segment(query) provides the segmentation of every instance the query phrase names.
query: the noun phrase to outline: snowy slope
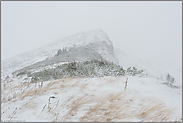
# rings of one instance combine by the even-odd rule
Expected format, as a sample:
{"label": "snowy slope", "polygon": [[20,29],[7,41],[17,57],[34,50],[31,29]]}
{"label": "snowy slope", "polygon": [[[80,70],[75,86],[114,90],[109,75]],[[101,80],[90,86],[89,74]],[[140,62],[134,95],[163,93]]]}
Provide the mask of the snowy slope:
{"label": "snowy slope", "polygon": [[147,61],[140,60],[131,56],[127,54],[123,51],[120,49],[114,49],[115,54],[117,57],[119,61],[119,64],[125,68],[125,69],[129,67],[134,66],[140,69],[146,70],[144,71],[151,77],[160,79],[164,81],[166,80],[166,76],[168,73],[174,77],[176,81],[175,84],[176,85],[180,86],[181,88],[182,86],[182,66],[179,67],[181,68],[177,68],[172,65],[160,64],[154,63]]}
{"label": "snowy slope", "polygon": [[64,47],[71,47],[75,46],[77,47],[82,46],[86,46],[95,50],[103,57],[103,59],[116,63],[118,63],[113,50],[113,46],[106,33],[104,32],[100,29],[92,29],[94,30],[86,31],[82,32],[65,38],[61,40],[54,42],[48,45],[33,51],[32,51],[16,56],[2,61],[1,71],[3,79],[7,74],[11,74],[13,71],[32,64],[36,62],[44,60],[44,59],[52,57],[57,53],[58,49],[62,49]]}
{"label": "snowy slope", "polygon": [[[136,59],[130,56],[119,49],[113,49],[113,46],[107,35],[99,29],[89,31],[85,31],[55,42],[39,49],[11,58],[2,61],[1,72],[1,121],[35,121],[39,122],[44,121],[99,121],[107,122],[114,121],[120,122],[129,121],[133,122],[164,121],[182,121],[182,70],[172,67],[173,66],[160,65]],[[139,69],[143,69],[149,76],[136,77],[138,76],[128,76],[114,77],[110,76],[98,78],[69,78],[33,83],[27,83],[25,79],[28,75],[17,76],[11,76],[12,72],[23,67],[30,65],[36,62],[45,60],[47,58],[51,59],[56,54],[58,49],[62,49],[64,47],[81,47],[93,49],[99,53],[104,59],[111,61],[117,64],[119,59],[119,63],[124,69],[135,66]],[[165,82],[165,77],[168,72],[175,77],[176,83],[180,88],[173,88],[161,83]],[[55,67],[64,63],[56,63],[43,67],[34,69],[34,71],[39,71]],[[124,86],[128,77],[126,92]],[[10,75],[10,78],[5,79],[6,75]]]}
{"label": "snowy slope", "polygon": [[[35,121],[40,122],[45,121],[49,122],[76,121],[84,122],[88,121],[93,122],[102,122],[110,121],[117,122],[129,122],[127,121],[136,122],[147,122],[152,121],[156,122],[165,121],[163,122],[181,121],[182,113],[182,96],[181,89],[172,89],[167,86],[163,85],[160,80],[155,79],[151,78],[139,77],[134,77],[126,76],[118,78],[114,77],[92,78],[70,78],[62,79],[54,81],[50,81],[44,82],[41,87],[41,83],[34,84],[28,85],[26,84],[14,86],[11,85],[12,83],[7,84],[5,88],[3,87],[1,91],[2,96],[1,113],[1,117],[2,121],[24,121],[33,122]],[[126,91],[124,89],[125,82],[128,77],[128,83]]]}

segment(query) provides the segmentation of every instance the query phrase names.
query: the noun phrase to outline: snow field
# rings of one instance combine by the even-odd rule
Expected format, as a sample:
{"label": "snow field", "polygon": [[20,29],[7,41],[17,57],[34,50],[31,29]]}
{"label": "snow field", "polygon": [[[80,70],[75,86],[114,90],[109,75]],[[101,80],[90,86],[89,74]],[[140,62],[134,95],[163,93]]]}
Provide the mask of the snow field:
{"label": "snow field", "polygon": [[[84,122],[95,121],[122,122],[135,121],[139,122],[144,121],[144,122],[153,121],[157,122],[162,121],[180,121],[182,116],[182,94],[180,93],[181,89],[173,89],[161,83],[162,81],[156,79],[150,78],[131,76],[119,77],[120,78],[115,77],[107,76],[109,77],[95,78],[69,78],[52,81],[43,82],[41,87],[41,83],[31,83],[27,89],[28,85],[21,83],[13,86],[11,82],[6,85],[6,89],[2,87],[1,94],[3,95],[1,98],[1,117],[2,121],[35,121],[39,122],[46,121],[77,121]],[[9,100],[5,99],[3,102],[3,98],[14,95],[13,94],[17,96]],[[125,92],[124,88],[125,82],[128,77],[127,88]]]}

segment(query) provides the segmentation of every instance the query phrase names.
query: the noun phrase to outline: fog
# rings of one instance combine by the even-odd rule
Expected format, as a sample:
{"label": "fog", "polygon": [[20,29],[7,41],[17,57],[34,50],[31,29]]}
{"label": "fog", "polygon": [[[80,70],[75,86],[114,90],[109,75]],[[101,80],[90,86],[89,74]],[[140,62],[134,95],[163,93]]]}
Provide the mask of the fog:
{"label": "fog", "polygon": [[80,1],[79,2],[73,1],[68,2],[62,1],[24,1],[2,1],[1,4],[1,60],[30,51],[48,44],[56,40],[61,39],[72,34],[97,28],[99,28],[106,32],[116,49],[120,49],[129,55],[142,60],[159,63],[175,65],[179,67],[182,66],[182,1],[153,1],[145,2],[139,1],[135,2],[117,1],[105,1],[101,2],[87,1],[88,2]]}

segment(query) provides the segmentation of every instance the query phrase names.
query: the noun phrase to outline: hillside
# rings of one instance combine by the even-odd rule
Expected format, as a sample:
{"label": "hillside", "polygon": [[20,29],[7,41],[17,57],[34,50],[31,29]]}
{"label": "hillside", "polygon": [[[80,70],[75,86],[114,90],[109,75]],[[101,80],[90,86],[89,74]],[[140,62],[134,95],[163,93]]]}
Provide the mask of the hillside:
{"label": "hillside", "polygon": [[[1,117],[2,121],[15,121],[40,122],[44,121],[48,122],[77,121],[104,122],[129,122],[127,121],[136,122],[160,122],[164,122],[181,121],[182,113],[182,95],[179,89],[173,89],[166,86],[162,84],[160,80],[155,79],[151,78],[139,77],[133,77],[127,76],[118,78],[114,77],[92,78],[71,78],[61,79],[54,81],[47,81],[43,83],[31,84],[29,85],[25,83],[25,84],[13,86],[13,83],[7,83],[5,89],[4,86],[1,90],[2,97],[1,108]],[[124,87],[127,77],[128,79],[128,83],[126,91]]]}
{"label": "hillside", "polygon": [[115,54],[118,59],[119,63],[119,65],[123,66],[124,69],[126,69],[131,66],[133,66],[139,69],[141,69],[145,71],[149,76],[153,78],[160,79],[163,81],[166,81],[166,78],[167,74],[168,74],[172,75],[175,79],[176,82],[174,84],[181,87],[182,89],[182,70],[181,65],[179,68],[172,66],[174,65],[161,64],[153,63],[148,61],[144,61],[133,57],[127,54],[123,51],[120,49],[114,49]]}
{"label": "hillside", "polygon": [[[92,30],[83,32],[70,36],[58,41],[52,43],[48,45],[33,51],[28,52],[11,58],[3,60],[2,63],[1,70],[2,74],[2,78],[4,78],[8,75],[9,75],[14,71],[33,64],[40,61],[51,58],[56,54],[59,49],[62,49],[66,47],[68,48],[75,47],[79,47],[77,52],[75,53],[80,53],[88,51],[88,49],[93,50],[91,51],[96,52],[92,55],[96,55],[96,53],[104,59],[109,61],[111,62],[118,63],[118,62],[113,50],[113,46],[111,42],[105,32],[104,32],[100,29],[94,29]],[[86,48],[86,50],[80,51],[79,52],[80,48]],[[87,56],[90,58],[91,58],[91,56]],[[73,53],[72,56],[75,56]]]}
{"label": "hillside", "polygon": [[[68,121],[75,122],[131,122],[182,122],[182,71],[171,66],[161,65],[140,60],[132,57],[125,53],[120,49],[114,49],[112,43],[106,33],[99,29],[86,31],[65,38],[33,51],[28,52],[2,61],[1,72],[1,120],[5,122],[45,122],[59,122]],[[170,75],[168,81],[167,77],[168,72]]]}

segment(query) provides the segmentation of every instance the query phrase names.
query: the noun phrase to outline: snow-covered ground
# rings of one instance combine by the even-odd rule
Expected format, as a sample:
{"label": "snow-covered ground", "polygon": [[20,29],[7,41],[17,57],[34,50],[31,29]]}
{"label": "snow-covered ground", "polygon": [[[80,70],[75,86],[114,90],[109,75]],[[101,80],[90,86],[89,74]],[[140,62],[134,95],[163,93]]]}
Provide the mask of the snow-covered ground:
{"label": "snow-covered ground", "polygon": [[160,64],[154,63],[147,61],[140,60],[131,56],[127,54],[123,51],[120,49],[116,49],[118,48],[114,49],[114,51],[119,61],[119,63],[122,67],[126,69],[127,68],[133,66],[138,67],[136,68],[141,69],[145,70],[145,71],[150,77],[157,78],[162,79],[160,80],[166,81],[166,77],[168,73],[169,74],[172,75],[175,79],[176,82],[174,84],[178,86],[182,87],[182,66],[179,67],[179,68],[172,66],[174,65]]}
{"label": "snow-covered ground", "polygon": [[[1,72],[1,121],[38,121],[109,121],[120,122],[127,121],[136,122],[149,121],[182,121],[182,68],[176,68],[170,65],[152,63],[140,60],[132,57],[123,52],[122,49],[113,49],[112,43],[106,34],[101,29],[94,30],[80,33],[55,42],[49,45],[27,53],[7,59],[2,61]],[[95,49],[104,59],[118,63],[124,68],[135,67],[138,69],[143,69],[147,76],[137,77],[139,76],[128,76],[114,77],[110,76],[98,78],[68,78],[36,83],[25,83],[29,80],[25,80],[26,75],[16,77],[12,75],[12,72],[34,63],[40,61],[53,57],[56,53],[58,49],[62,49],[64,47],[71,47],[75,44],[78,44],[74,46],[88,46]],[[174,77],[176,81],[174,84],[179,88],[173,88],[162,83],[166,82],[166,76],[168,73]],[[62,64],[63,62],[58,62],[58,63],[30,70],[34,72],[52,68]],[[125,83],[127,79],[127,87],[125,92]],[[9,74],[9,78],[5,77]]]}
{"label": "snow-covered ground", "polygon": [[[28,87],[28,84],[22,84],[12,85],[13,83],[8,83],[4,86],[2,84],[1,95],[1,117],[2,121],[39,121],[37,122],[46,121],[104,121],[102,122],[109,121],[119,122],[128,121],[135,121],[139,122],[144,121],[181,121],[182,115],[182,89],[173,89],[167,86],[162,84],[162,81],[157,79],[147,77],[133,77],[127,76],[118,78],[108,76],[110,77],[96,78],[69,78],[52,81],[48,81],[43,83],[31,84]],[[127,77],[127,87],[126,92],[124,88]]]}

